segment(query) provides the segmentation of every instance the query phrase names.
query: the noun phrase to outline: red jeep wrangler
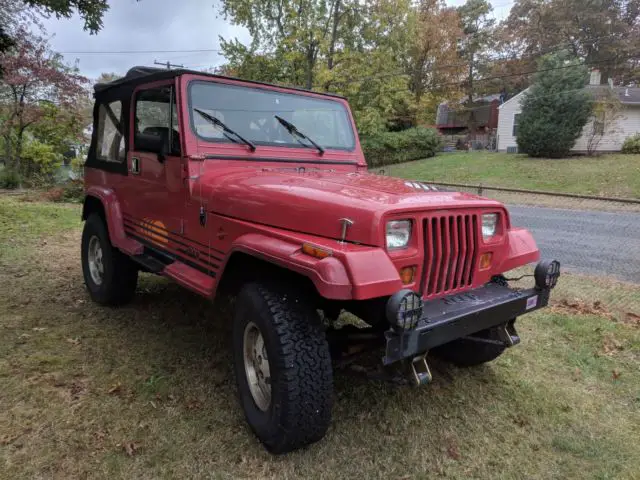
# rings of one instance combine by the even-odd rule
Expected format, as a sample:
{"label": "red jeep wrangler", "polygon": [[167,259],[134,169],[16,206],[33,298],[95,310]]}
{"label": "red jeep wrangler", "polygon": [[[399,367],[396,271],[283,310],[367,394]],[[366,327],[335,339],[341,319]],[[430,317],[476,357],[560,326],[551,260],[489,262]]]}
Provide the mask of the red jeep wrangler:
{"label": "red jeep wrangler", "polygon": [[[85,171],[86,197],[83,210],[82,263],[85,282],[93,301],[114,306],[133,299],[139,271],[160,274],[209,299],[225,294],[235,299],[232,344],[239,397],[249,425],[271,453],[287,452],[321,439],[329,426],[332,406],[332,355],[341,353],[332,346],[363,340],[384,350],[383,365],[406,361],[417,384],[431,380],[426,358],[427,351],[459,365],[470,366],[493,360],[520,340],[513,326],[517,316],[546,306],[560,271],[556,261],[538,263],[533,289],[511,290],[501,273],[539,260],[539,250],[528,231],[513,227],[503,204],[469,194],[440,191],[426,184],[369,174],[346,99],[336,96],[184,70],[161,70],[136,67],[120,80],[95,86],[94,129]],[[330,328],[343,309],[362,319],[370,328]]]}

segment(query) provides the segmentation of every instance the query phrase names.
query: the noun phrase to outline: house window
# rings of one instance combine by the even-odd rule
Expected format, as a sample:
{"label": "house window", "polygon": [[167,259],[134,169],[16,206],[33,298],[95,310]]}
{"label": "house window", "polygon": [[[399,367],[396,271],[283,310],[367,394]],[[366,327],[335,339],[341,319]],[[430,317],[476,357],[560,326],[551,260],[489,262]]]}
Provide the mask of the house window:
{"label": "house window", "polygon": [[517,137],[518,132],[518,128],[521,114],[516,114],[514,115],[513,128],[512,135],[513,137]]}
{"label": "house window", "polygon": [[124,137],[122,134],[122,110],[120,101],[115,101],[108,104],[100,104],[98,114],[98,158],[103,161],[119,163],[125,161],[125,146]]}

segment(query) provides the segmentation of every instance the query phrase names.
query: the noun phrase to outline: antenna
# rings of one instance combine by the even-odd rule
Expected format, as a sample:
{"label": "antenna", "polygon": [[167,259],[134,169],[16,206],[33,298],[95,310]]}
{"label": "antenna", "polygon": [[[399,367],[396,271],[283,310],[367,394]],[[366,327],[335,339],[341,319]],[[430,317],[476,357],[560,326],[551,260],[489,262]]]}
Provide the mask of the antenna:
{"label": "antenna", "polygon": [[156,65],[160,65],[165,66],[169,71],[172,67],[179,68],[184,68],[184,65],[178,64],[173,64],[168,61],[163,63],[164,62],[159,62],[155,60],[154,59],[154,64]]}

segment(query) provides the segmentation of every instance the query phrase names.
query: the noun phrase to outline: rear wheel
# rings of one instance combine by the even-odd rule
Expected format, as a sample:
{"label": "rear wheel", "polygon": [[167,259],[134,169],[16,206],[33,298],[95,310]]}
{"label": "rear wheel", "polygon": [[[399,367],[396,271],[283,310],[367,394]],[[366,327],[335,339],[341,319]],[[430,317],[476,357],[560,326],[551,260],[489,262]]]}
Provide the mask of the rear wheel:
{"label": "rear wheel", "polygon": [[317,312],[305,303],[303,296],[291,288],[253,283],[243,286],[237,297],[233,330],[234,366],[240,400],[248,424],[268,450],[274,453],[285,453],[305,446],[319,440],[325,435],[331,419],[332,397],[332,368],[328,345]]}
{"label": "rear wheel", "polygon": [[103,220],[99,215],[94,213],[89,216],[85,224],[82,236],[81,256],[84,280],[92,300],[98,303],[106,305],[121,305],[130,301],[135,293],[138,276],[138,269],[136,264],[128,257],[111,245],[106,227]]}

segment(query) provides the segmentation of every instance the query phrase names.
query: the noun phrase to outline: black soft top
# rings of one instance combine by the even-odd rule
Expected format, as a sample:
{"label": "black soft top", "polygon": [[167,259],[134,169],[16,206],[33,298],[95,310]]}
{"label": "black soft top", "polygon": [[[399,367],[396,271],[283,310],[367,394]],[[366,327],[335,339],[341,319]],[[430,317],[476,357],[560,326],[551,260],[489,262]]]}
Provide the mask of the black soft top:
{"label": "black soft top", "polygon": [[128,91],[132,90],[139,85],[149,82],[174,78],[184,74],[191,74],[215,78],[238,80],[249,84],[285,88],[297,92],[308,92],[322,95],[334,98],[339,98],[344,99],[344,97],[339,95],[313,91],[305,89],[272,84],[264,82],[253,81],[232,77],[208,73],[194,70],[184,69],[168,69],[140,66],[135,66],[130,69],[125,76],[111,82],[94,84],[94,90],[97,97],[109,90],[117,90],[121,88]]}

